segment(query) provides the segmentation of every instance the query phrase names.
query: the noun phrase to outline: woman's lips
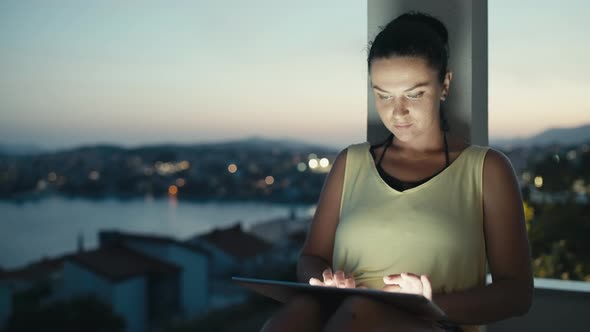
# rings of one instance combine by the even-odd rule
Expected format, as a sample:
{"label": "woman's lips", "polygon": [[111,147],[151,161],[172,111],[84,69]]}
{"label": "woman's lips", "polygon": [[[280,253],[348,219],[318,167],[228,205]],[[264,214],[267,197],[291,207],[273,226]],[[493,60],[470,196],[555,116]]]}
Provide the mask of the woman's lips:
{"label": "woman's lips", "polygon": [[413,124],[409,123],[405,123],[407,124],[395,124],[394,127],[402,129],[410,127]]}

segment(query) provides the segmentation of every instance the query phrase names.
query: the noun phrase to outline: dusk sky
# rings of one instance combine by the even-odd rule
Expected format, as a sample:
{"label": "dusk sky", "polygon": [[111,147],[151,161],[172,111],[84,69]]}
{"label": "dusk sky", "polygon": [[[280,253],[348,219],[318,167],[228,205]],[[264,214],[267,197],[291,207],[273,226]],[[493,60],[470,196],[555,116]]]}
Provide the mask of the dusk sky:
{"label": "dusk sky", "polygon": [[[31,144],[46,148],[72,147],[83,144],[110,143],[131,146],[149,143],[189,143],[224,140],[256,135],[272,138],[290,138],[340,147],[365,140],[366,108],[366,72],[367,34],[366,1],[350,0],[311,1],[239,0],[213,1],[57,1],[0,1],[0,145]],[[584,32],[588,31],[590,11],[584,1],[507,1],[489,0],[489,130],[491,137],[530,135],[549,127],[574,126],[590,122],[590,98],[585,97],[589,88],[590,50]]]}

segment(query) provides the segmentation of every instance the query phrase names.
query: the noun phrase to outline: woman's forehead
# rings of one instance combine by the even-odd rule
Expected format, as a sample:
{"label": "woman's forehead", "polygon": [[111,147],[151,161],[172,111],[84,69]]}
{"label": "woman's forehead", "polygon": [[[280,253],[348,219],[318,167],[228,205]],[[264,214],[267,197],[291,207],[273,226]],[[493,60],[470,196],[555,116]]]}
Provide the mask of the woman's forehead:
{"label": "woman's forehead", "polygon": [[371,64],[370,76],[374,87],[376,85],[383,89],[387,89],[387,87],[394,88],[408,86],[412,86],[419,83],[436,81],[437,77],[436,71],[429,66],[427,61],[420,57],[404,57],[394,56],[394,57],[375,59]]}

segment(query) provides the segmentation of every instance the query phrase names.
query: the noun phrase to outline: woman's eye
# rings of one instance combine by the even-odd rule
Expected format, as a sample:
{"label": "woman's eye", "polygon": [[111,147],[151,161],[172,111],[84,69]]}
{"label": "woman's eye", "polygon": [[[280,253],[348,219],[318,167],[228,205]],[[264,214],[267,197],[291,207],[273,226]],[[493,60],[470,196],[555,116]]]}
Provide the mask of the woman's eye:
{"label": "woman's eye", "polygon": [[417,99],[423,96],[424,92],[419,92],[415,94],[407,94],[408,98],[413,99]]}
{"label": "woman's eye", "polygon": [[378,94],[379,98],[383,100],[387,100],[391,99],[391,96],[387,95]]}

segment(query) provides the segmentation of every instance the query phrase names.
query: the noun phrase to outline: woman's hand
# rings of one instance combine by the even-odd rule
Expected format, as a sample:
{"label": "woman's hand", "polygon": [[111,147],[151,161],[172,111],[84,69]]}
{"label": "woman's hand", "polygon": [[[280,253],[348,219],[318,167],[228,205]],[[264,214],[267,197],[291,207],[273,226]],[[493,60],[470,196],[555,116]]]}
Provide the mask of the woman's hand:
{"label": "woman's hand", "polygon": [[310,285],[319,286],[325,286],[343,288],[367,288],[361,285],[357,285],[353,276],[347,275],[342,271],[336,271],[334,274],[330,268],[329,268],[324,270],[322,274],[324,280],[322,281],[316,278],[310,278],[309,283]]}
{"label": "woman's hand", "polygon": [[383,277],[383,280],[386,285],[381,290],[392,292],[404,293],[421,295],[432,301],[432,287],[429,278],[425,275],[417,275],[409,273],[403,273],[399,274],[395,274]]}

